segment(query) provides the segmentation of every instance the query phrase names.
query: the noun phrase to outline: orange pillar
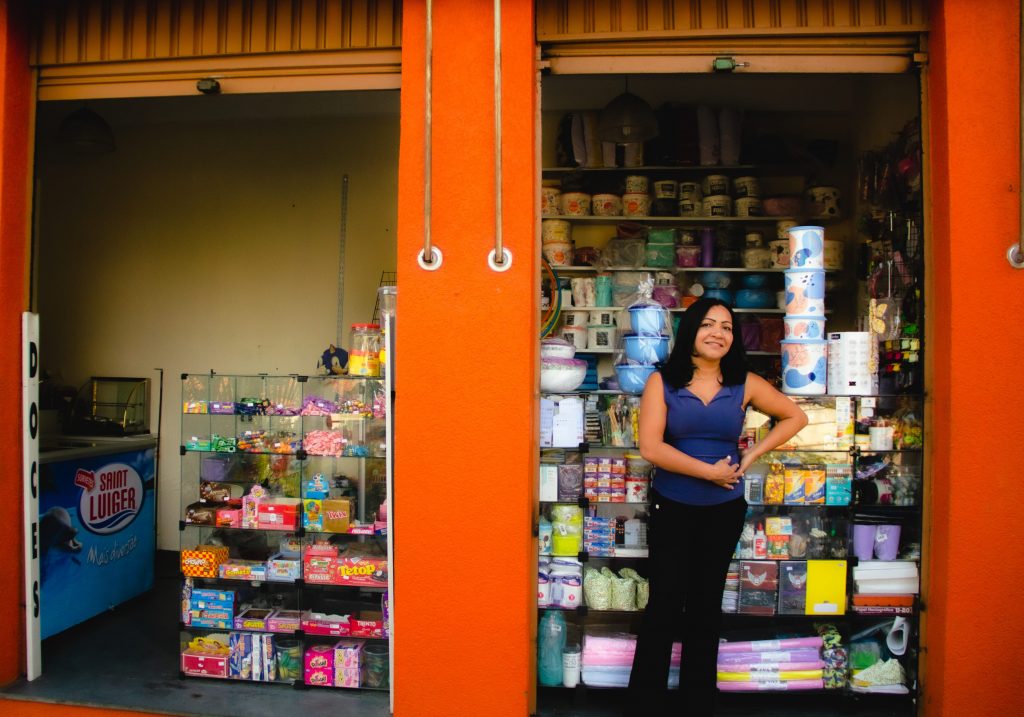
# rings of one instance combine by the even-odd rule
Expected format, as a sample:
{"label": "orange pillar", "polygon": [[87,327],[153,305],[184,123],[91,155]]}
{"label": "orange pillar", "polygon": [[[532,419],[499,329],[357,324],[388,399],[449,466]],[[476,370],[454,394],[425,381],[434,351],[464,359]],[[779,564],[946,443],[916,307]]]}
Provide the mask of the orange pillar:
{"label": "orange pillar", "polygon": [[1018,669],[1005,659],[1016,652],[1024,626],[1018,577],[1024,570],[1024,553],[1017,542],[1024,498],[1017,448],[1020,444],[1020,368],[1024,351],[1024,270],[1012,269],[1006,258],[1007,249],[1019,236],[1021,180],[1019,162],[1019,1],[948,0],[932,3],[929,78],[932,182],[931,265],[927,349],[932,353],[931,529],[929,553],[930,593],[927,608],[924,698],[927,715],[1007,715],[1007,707],[1023,705]]}
{"label": "orange pillar", "polygon": [[31,74],[28,64],[28,26],[22,11],[24,3],[0,0],[0,447],[0,488],[6,504],[5,519],[0,520],[0,545],[5,546],[5,557],[0,563],[0,613],[5,617],[0,623],[0,685],[16,679],[20,673],[24,653],[22,600],[21,439],[21,314],[27,307],[27,252],[31,171],[29,159],[30,118],[32,114]]}
{"label": "orange pillar", "polygon": [[532,1],[504,2],[502,73],[503,93],[504,239],[513,256],[511,269],[498,273],[486,265],[494,240],[494,136],[493,3],[488,0],[436,0],[433,5],[432,240],[444,256],[439,270],[427,271],[416,263],[424,241],[426,6],[422,0],[404,4],[398,244],[398,296],[395,500],[395,713],[400,717],[446,714],[521,717],[530,712],[535,604],[532,567],[536,548],[530,532],[536,470],[538,287],[535,204],[535,87]]}

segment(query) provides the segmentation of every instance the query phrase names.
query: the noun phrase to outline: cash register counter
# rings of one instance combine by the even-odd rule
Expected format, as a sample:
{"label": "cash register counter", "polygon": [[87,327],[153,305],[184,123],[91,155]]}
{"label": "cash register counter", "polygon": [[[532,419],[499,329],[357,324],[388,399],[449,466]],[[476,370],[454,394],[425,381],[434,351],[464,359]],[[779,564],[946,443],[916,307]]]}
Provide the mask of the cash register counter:
{"label": "cash register counter", "polygon": [[39,538],[41,582],[40,593],[42,638],[47,638],[153,588],[156,542],[155,479],[157,436],[153,434],[122,437],[42,436],[40,450]]}

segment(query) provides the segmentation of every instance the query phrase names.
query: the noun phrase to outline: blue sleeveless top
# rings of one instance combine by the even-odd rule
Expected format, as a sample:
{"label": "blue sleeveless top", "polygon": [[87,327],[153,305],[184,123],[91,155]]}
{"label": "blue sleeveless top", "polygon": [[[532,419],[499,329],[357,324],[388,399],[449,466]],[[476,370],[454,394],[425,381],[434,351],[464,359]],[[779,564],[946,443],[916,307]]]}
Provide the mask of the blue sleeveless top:
{"label": "blue sleeveless top", "polygon": [[[708,405],[686,388],[675,388],[663,381],[667,412],[665,434],[665,442],[693,458],[712,464],[729,455],[733,463],[739,463],[738,441],[743,427],[745,412],[743,405],[745,385],[723,386]],[[742,480],[730,491],[710,481],[656,467],[652,488],[665,497],[682,503],[694,505],[711,505],[723,503],[743,497],[743,485]]]}

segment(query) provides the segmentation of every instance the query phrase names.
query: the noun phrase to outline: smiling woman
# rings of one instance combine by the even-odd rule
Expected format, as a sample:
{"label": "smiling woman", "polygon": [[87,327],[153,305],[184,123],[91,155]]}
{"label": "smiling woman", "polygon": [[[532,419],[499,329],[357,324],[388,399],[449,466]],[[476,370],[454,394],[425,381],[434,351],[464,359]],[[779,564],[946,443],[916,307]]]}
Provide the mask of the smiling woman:
{"label": "smiling woman", "polygon": [[[728,564],[742,528],[747,505],[738,487],[744,471],[760,456],[795,435],[808,422],[800,408],[757,375],[748,372],[742,342],[734,341],[735,318],[730,307],[718,299],[702,298],[684,313],[675,347],[667,363],[648,380],[641,402],[639,434],[641,455],[656,466],[649,530],[651,595],[638,636],[630,687],[644,715],[669,709],[667,685],[673,625],[678,624],[684,603],[682,644],[687,658],[679,692],[689,715],[712,715],[715,697],[715,667],[723,590]],[[737,444],[748,405],[776,418],[776,425],[762,441],[741,453]],[[685,549],[697,539],[702,548],[697,552]]]}

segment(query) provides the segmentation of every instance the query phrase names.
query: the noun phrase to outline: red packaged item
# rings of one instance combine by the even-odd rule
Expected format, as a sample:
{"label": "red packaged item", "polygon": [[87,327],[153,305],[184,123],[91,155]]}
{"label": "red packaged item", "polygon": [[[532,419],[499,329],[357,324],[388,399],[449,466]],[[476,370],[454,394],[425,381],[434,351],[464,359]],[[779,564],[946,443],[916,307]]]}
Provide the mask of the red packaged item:
{"label": "red packaged item", "polygon": [[342,556],[339,560],[337,571],[338,582],[342,584],[370,587],[388,587],[388,566],[386,558],[381,558],[357,556]]}
{"label": "red packaged item", "polygon": [[301,501],[291,498],[276,498],[274,499],[264,499],[260,501],[257,508],[258,528],[265,530],[296,530],[300,524],[299,520]]}

